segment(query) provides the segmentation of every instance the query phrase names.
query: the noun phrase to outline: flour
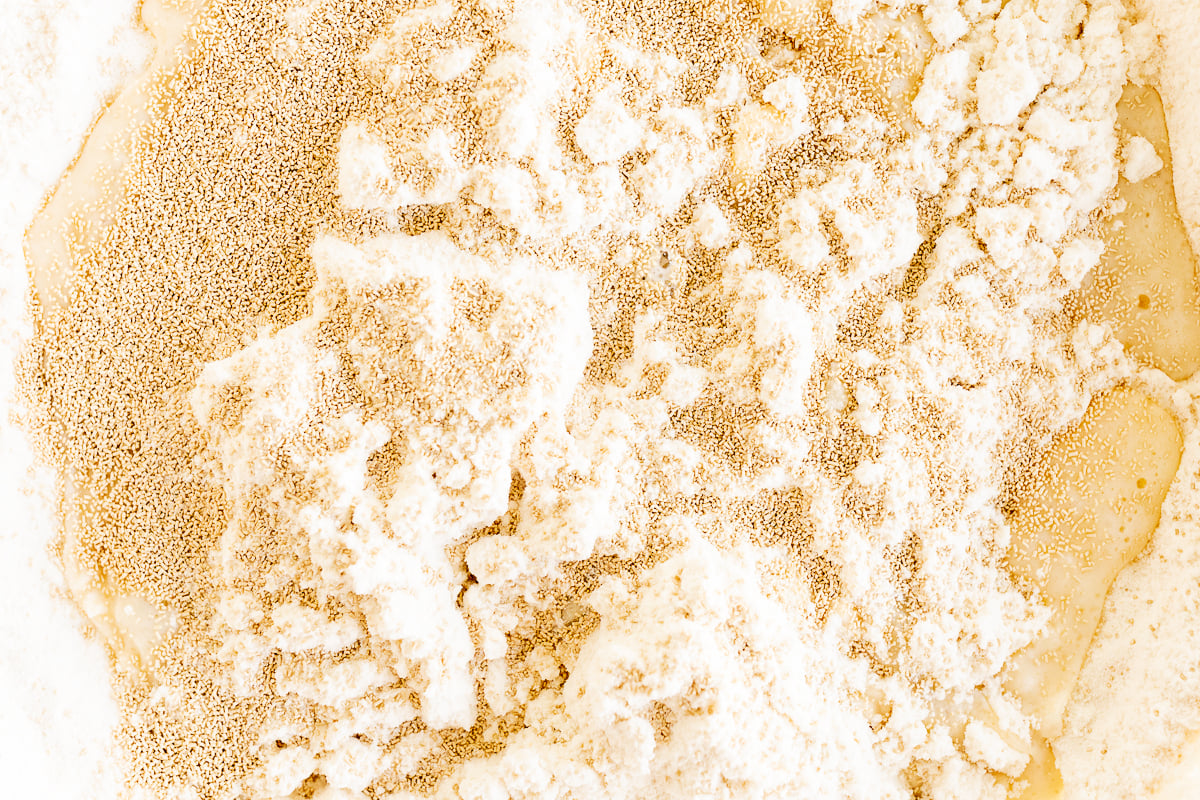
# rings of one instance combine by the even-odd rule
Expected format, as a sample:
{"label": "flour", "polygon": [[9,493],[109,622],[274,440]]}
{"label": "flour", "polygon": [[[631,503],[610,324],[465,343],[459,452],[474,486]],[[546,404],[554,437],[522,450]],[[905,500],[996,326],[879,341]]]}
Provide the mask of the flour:
{"label": "flour", "polygon": [[1162,58],[1153,76],[1162,93],[1172,142],[1172,156],[1178,166],[1175,180],[1177,200],[1194,247],[1200,242],[1200,233],[1197,229],[1200,210],[1200,159],[1196,146],[1198,120],[1191,100],[1200,89],[1200,76],[1190,67],[1191,59],[1188,53],[1188,42],[1195,41],[1197,20],[1187,3],[1170,0],[1153,0],[1141,6],[1154,25],[1153,31],[1161,38]]}
{"label": "flour", "polygon": [[[140,669],[117,669],[131,779],[152,794],[211,798],[765,797],[769,796],[1004,798],[1058,721],[1037,718],[1007,684],[1006,665],[1042,633],[1049,611],[1005,570],[1011,504],[1039,451],[1121,380],[1160,385],[1130,362],[1108,328],[1075,317],[1069,300],[1101,258],[1094,220],[1109,211],[1118,178],[1148,178],[1159,156],[1116,128],[1116,98],[1152,55],[1153,32],[1116,2],[931,3],[919,9],[936,44],[909,112],[899,114],[863,64],[865,44],[840,27],[878,16],[871,4],[835,3],[830,15],[791,3],[764,2],[768,36],[752,18],[710,5],[540,2],[406,3],[397,14],[298,5],[270,24],[270,52],[249,52],[217,13],[197,32],[198,67],[174,86],[176,115],[148,133],[129,207],[93,260],[73,316],[49,321],[36,342],[51,454],[68,470],[122,476],[77,533],[123,594],[176,620],[160,647],[139,647]],[[1158,772],[1103,773],[1089,760],[1096,747],[1174,747],[1192,722],[1180,711],[1124,740],[1104,685],[1122,662],[1100,644],[1068,714],[1061,758],[1069,792],[1148,788]],[[287,82],[308,69],[322,77],[320,130],[302,118],[315,102]],[[1192,502],[1182,479],[1164,509],[1164,548]],[[1171,688],[1144,675],[1147,697],[1195,696],[1188,678]],[[267,2],[236,8],[248,31],[276,13]],[[193,148],[186,178],[147,168]],[[240,149],[253,174],[211,155]],[[1143,582],[1152,554],[1122,579]]]}
{"label": "flour", "polygon": [[[583,361],[530,348],[592,338],[563,328],[586,313],[548,295],[550,272],[515,297],[493,279],[480,312],[452,281],[487,274],[442,238],[315,245],[314,315],[204,370],[191,405],[211,432],[234,515],[219,555],[226,585],[263,586],[253,612],[217,622],[216,637],[231,644],[232,685],[249,692],[268,655],[282,651],[274,691],[313,703],[318,726],[265,759],[246,787],[277,785],[271,764],[338,760],[352,731],[377,743],[366,763],[381,771],[391,756],[355,709],[397,679],[411,687],[426,729],[469,728],[502,752],[446,764],[437,795],[481,798],[500,779],[513,798],[564,791],[634,797],[708,793],[720,782],[747,796],[802,792],[867,798],[904,795],[896,768],[917,769],[937,796],[1005,791],[985,770],[1018,775],[1028,756],[1003,738],[1028,736],[1030,721],[1017,714],[1002,734],[969,720],[978,686],[996,682],[999,668],[1036,633],[1039,618],[986,553],[1006,536],[996,505],[1004,453],[1079,418],[1090,394],[1121,376],[1110,354],[1079,365],[1064,347],[1072,330],[1035,321],[1074,287],[1056,263],[1115,183],[1119,166],[1112,108],[1080,98],[1116,97],[1127,72],[1116,7],[1096,7],[1084,20],[1068,2],[1035,10],[1017,2],[960,39],[946,58],[982,64],[977,79],[929,89],[955,124],[935,124],[926,137],[895,149],[888,122],[864,103],[830,126],[845,155],[824,157],[782,208],[777,246],[718,191],[696,207],[692,253],[657,228],[718,165],[710,141],[729,124],[732,162],[746,183],[812,128],[810,110],[833,97],[784,56],[761,90],[688,107],[671,84],[687,69],[679,59],[621,44],[612,55],[646,77],[623,87],[580,66],[604,61],[600,44],[564,57],[586,34],[575,11],[553,2],[497,21],[500,50],[478,71],[479,134],[464,126],[452,138],[483,143],[483,152],[461,153],[455,186],[519,235],[515,249],[545,260],[554,237],[573,236],[584,254],[598,233],[649,239],[686,264],[740,242],[745,252],[674,311],[682,276],[668,274],[672,295],[650,295],[612,382],[584,381]],[[350,205],[385,210],[434,199],[395,193],[405,139],[365,139],[360,126],[341,139],[339,188]],[[305,656],[279,636],[268,598],[295,580],[318,589],[317,630],[354,616],[369,644],[344,657],[327,641]],[[409,368],[443,349],[467,360],[511,316],[530,339],[503,345],[524,381],[567,380],[550,406],[445,365]],[[919,207],[944,191],[949,199],[919,292],[892,306],[898,336],[877,337],[870,309],[853,347],[841,329],[863,313],[863,293],[894,292],[934,222]],[[569,564],[601,556],[644,557],[663,547],[661,564],[581,595],[559,577]],[[380,75],[410,62],[406,42],[449,21],[420,8],[394,22],[390,40],[368,56]],[[1027,185],[1070,189],[1049,242],[1032,235],[1039,214],[1010,189],[1021,156]],[[341,314],[355,381],[339,391],[339,356],[311,349],[334,312]],[[656,522],[648,498],[684,498],[704,485],[722,516],[674,511]],[[806,392],[815,367],[846,389],[823,426],[804,421],[824,404]],[[588,97],[569,132],[583,160],[554,142],[555,110],[567,95]],[[250,535],[250,497],[296,537],[271,545]],[[370,489],[369,457],[399,436],[398,471]],[[789,605],[807,643],[755,639]],[[453,90],[433,87],[431,94],[393,96],[391,115],[405,120]],[[680,371],[696,388],[672,402],[647,387],[651,373],[663,385]],[[294,500],[278,495],[280,455],[310,488]],[[627,157],[626,178],[599,195],[588,192],[596,173]],[[716,570],[714,541],[767,572]],[[460,242],[487,241],[487,220],[458,213]],[[835,641],[853,644],[895,676],[866,673]],[[375,776],[324,773],[331,787],[357,792]],[[738,660],[713,632],[734,623],[745,639]],[[401,289],[435,262],[448,271],[427,289]],[[772,251],[803,267],[807,285],[770,266]],[[808,597],[766,576],[798,567]],[[939,725],[931,719],[927,685],[950,700]],[[523,319],[520,307],[557,308],[563,321]],[[243,551],[276,563],[266,574],[245,573]],[[469,543],[458,565],[427,545]],[[815,746],[828,753],[821,760],[771,759]],[[525,626],[549,612],[552,627],[530,639]],[[421,155],[409,163],[438,181],[439,167]],[[404,315],[369,335],[383,307]],[[567,631],[580,616],[593,620],[579,643]],[[506,500],[510,468],[521,477],[520,498]],[[486,338],[437,345],[474,327]],[[369,418],[336,397],[364,397]],[[453,602],[464,565],[474,582]],[[642,219],[632,231],[622,212],[631,207]],[[509,370],[491,356],[486,375]],[[691,328],[670,316],[699,313]],[[891,723],[868,725],[877,707]],[[499,275],[527,274],[512,261]],[[716,110],[741,105],[725,123]],[[457,433],[454,418],[477,420]]]}
{"label": "flour", "polygon": [[4,223],[0,230],[0,300],[4,357],[0,387],[7,411],[0,424],[5,522],[0,538],[0,598],[5,610],[0,626],[0,704],[5,710],[0,725],[0,766],[8,777],[12,797],[115,797],[120,776],[108,756],[110,732],[117,719],[100,646],[79,636],[80,616],[61,595],[63,582],[48,549],[54,537],[53,475],[36,461],[24,432],[12,424],[13,362],[20,342],[31,334],[25,306],[28,283],[22,248],[23,231],[43,198],[69,164],[100,107],[145,58],[146,44],[134,23],[133,3],[110,3],[71,8],[63,4],[20,2],[6,5],[0,71],[6,93],[0,116],[6,144],[0,159]]}
{"label": "flour", "polygon": [[[1187,428],[1184,460],[1163,511],[1162,522],[1151,546],[1139,561],[1119,577],[1109,597],[1106,616],[1081,679],[1081,691],[1068,718],[1059,760],[1069,783],[1079,786],[1080,796],[1116,797],[1138,795],[1172,798],[1187,796],[1194,789],[1185,776],[1194,763],[1194,698],[1198,695],[1193,674],[1192,589],[1197,540],[1191,527],[1195,502],[1195,378],[1178,388],[1167,387]],[[1175,187],[1180,212],[1193,243],[1197,242],[1196,159],[1196,118],[1190,98],[1197,87],[1188,50],[1196,22],[1193,10],[1175,2],[1150,2],[1143,7],[1162,43],[1162,56],[1153,77],[1163,96],[1171,138],[1171,155],[1176,164]],[[1174,768],[1161,757],[1183,747],[1183,757]],[[1155,154],[1147,167],[1133,170],[1148,175],[1162,165]],[[1136,166],[1145,147],[1135,143],[1131,160]]]}

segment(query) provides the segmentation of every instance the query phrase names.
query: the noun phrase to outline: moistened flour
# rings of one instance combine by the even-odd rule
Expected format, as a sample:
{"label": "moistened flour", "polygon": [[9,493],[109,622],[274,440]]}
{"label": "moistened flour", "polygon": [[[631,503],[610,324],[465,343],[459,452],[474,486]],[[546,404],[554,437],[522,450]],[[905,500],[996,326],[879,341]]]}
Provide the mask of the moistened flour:
{"label": "moistened flour", "polygon": [[[1152,26],[1118,0],[933,0],[927,3],[625,0],[211,0],[187,35],[177,65],[155,76],[108,230],[74,250],[71,290],[39,298],[40,324],[21,369],[39,438],[59,472],[71,593],[109,643],[122,720],[117,740],[133,794],[182,800],[610,798],[1007,798],[1043,725],[1006,687],[1002,670],[1042,632],[1050,612],[1005,569],[1010,513],[1052,437],[1080,420],[1094,395],[1142,375],[1107,328],[1082,318],[1073,297],[1098,262],[1119,176],[1133,182],[1156,171],[1154,147],[1122,136],[1115,121],[1123,86],[1151,80],[1157,45]],[[1122,795],[1119,775],[1105,786],[1065,785],[1067,797]]]}

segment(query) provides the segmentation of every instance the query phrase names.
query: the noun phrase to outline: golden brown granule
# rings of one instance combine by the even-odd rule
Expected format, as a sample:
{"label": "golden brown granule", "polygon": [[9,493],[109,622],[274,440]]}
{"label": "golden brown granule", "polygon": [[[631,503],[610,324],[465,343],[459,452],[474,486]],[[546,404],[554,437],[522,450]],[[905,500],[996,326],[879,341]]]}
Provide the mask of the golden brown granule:
{"label": "golden brown granule", "polygon": [[[43,417],[46,440],[55,460],[93,501],[79,509],[74,557],[86,562],[105,594],[139,596],[178,614],[178,628],[159,649],[151,670],[159,681],[190,687],[190,700],[166,707],[143,693],[128,694],[126,739],[138,782],[162,788],[191,783],[203,797],[217,797],[250,763],[252,724],[236,715],[263,716],[266,708],[227,697],[202,657],[191,663],[175,658],[180,653],[202,654],[218,644],[207,638],[211,615],[209,557],[227,523],[226,499],[197,466],[203,446],[183,399],[203,364],[232,354],[260,329],[279,330],[307,312],[313,272],[308,248],[322,228],[358,241],[391,227],[413,233],[447,226],[446,212],[413,208],[391,223],[377,214],[344,211],[336,200],[335,147],[348,118],[377,119],[389,141],[402,140],[433,124],[452,124],[464,159],[487,159],[469,89],[477,68],[443,88],[410,74],[372,72],[357,59],[376,32],[409,3],[328,2],[304,8],[302,25],[287,21],[300,8],[288,2],[213,2],[193,32],[194,49],[177,71],[158,80],[149,128],[141,132],[116,222],[99,246],[84,254],[67,311],[44,320],[30,363],[29,383]],[[761,64],[741,51],[739,42],[754,35],[753,15],[738,3],[585,4],[584,15],[609,33],[675,52],[690,69],[680,82],[685,99],[703,99],[726,62],[743,67],[755,94],[767,80]],[[598,343],[588,374],[605,380],[631,353],[633,319],[667,297],[647,280],[640,259],[594,264],[593,307],[617,315],[594,325]],[[741,472],[763,466],[744,432],[763,417],[762,408],[726,403],[715,396],[674,414],[679,434],[696,438]],[[267,505],[250,504],[261,549],[240,552],[244,567],[262,579],[286,556],[270,543],[277,523]],[[444,35],[487,42],[491,23],[468,8],[458,10],[444,33],[418,32],[410,45],[420,54]],[[537,625],[528,643],[548,635],[567,656],[595,623]],[[447,767],[489,747],[481,737],[486,718],[461,736],[446,739]],[[648,548],[625,567],[594,559],[586,572],[636,574],[663,558],[652,537]],[[719,302],[687,327],[719,337],[724,313]],[[478,325],[486,323],[488,298],[464,285],[462,302]],[[372,458],[372,479],[385,486],[394,470],[386,446]],[[797,163],[819,163],[826,154],[802,149],[771,168],[785,173]],[[369,319],[339,319],[336,312],[325,333],[370,330]],[[691,213],[687,205],[656,234],[665,240],[678,233]],[[756,232],[769,225],[770,207],[755,215],[743,209],[743,226]],[[685,294],[720,276],[712,265],[688,278]],[[387,405],[392,388],[376,384],[366,395]],[[595,578],[567,592],[556,607],[575,602]],[[765,190],[774,197],[788,185],[768,173]],[[295,498],[307,492],[298,473],[285,491]],[[409,120],[395,112],[416,105],[426,116]],[[259,703],[271,704],[269,676],[263,677]],[[349,395],[336,402],[348,408],[367,400]],[[239,725],[245,736],[229,736],[229,725]],[[222,412],[237,414],[237,403],[224,403]],[[830,101],[843,95],[834,84]],[[430,176],[410,173],[419,184]]]}
{"label": "golden brown granule", "polygon": [[[488,65],[521,47],[501,40],[498,17],[467,1],[443,20],[396,33],[388,24],[415,2],[330,0],[315,4],[214,0],[196,29],[194,52],[160,83],[114,225],[100,245],[82,255],[69,309],[44,318],[26,376],[52,457],[80,494],[68,497],[70,552],[106,596],[143,598],[175,619],[150,658],[121,661],[130,643],[114,638],[133,779],[168,798],[191,786],[202,799],[227,797],[238,779],[279,753],[333,750],[317,740],[333,728],[387,754],[366,790],[372,799],[399,787],[426,794],[465,762],[501,754],[516,733],[530,729],[533,699],[562,699],[586,642],[605,624],[592,593],[654,594],[646,574],[702,541],[732,558],[742,547],[772,554],[760,568],[807,631],[845,624],[846,655],[926,700],[936,682],[907,639],[914,616],[934,606],[926,538],[937,519],[891,524],[910,510],[872,484],[870,471],[904,466],[923,481],[918,500],[946,517],[962,513],[973,472],[943,455],[962,423],[918,376],[888,372],[931,324],[916,319],[913,300],[936,263],[931,239],[947,227],[937,197],[883,196],[854,185],[838,210],[821,210],[813,234],[828,240],[829,258],[806,270],[783,254],[779,219],[785,203],[864,164],[865,185],[909,136],[884,88],[899,63],[821,12],[802,30],[765,30],[752,2],[580,2],[577,9],[602,47],[553,56],[570,88],[549,109],[544,151],[507,158],[489,126],[518,91],[479,87]],[[428,479],[452,501],[470,495],[438,466],[418,475],[406,457],[425,430],[445,426],[473,441],[504,421],[486,417],[495,396],[516,397],[536,376],[515,351],[529,343],[493,334],[513,302],[484,272],[446,282],[446,353],[421,338],[425,278],[405,275],[365,289],[314,288],[313,244],[320,233],[353,244],[432,231],[500,271],[524,259],[587,283],[592,348],[569,420],[545,420],[517,449],[506,511],[444,536],[453,611],[463,619],[477,711],[470,724],[432,726],[421,719],[423,680],[400,642],[367,630],[371,590],[350,590],[351,534],[372,529],[374,555],[419,529],[384,501],[398,484]],[[648,143],[615,160],[624,218],[556,234],[566,201],[547,190],[515,222],[468,181],[439,206],[381,200],[379,208],[346,209],[337,197],[339,141],[351,124],[381,141],[392,179],[418,197],[439,187],[438,165],[417,153],[434,131],[449,131],[447,151],[469,177],[507,165],[516,181],[592,171],[574,129],[607,85],[659,140],[679,139],[678,171],[712,158],[677,205],[662,208],[644,177],[657,155]],[[282,331],[328,300],[300,360],[327,358],[299,420],[279,442],[261,442],[267,485],[229,477],[215,455],[265,402],[294,388],[257,355],[236,379],[207,378],[213,414],[197,413],[187,397],[204,365],[286,339]],[[558,561],[504,602],[517,621],[496,636],[468,606],[504,581],[470,558],[475,545],[533,534],[561,544],[588,524],[560,508],[603,481],[587,473],[623,444],[612,494],[587,507],[613,525],[585,555]],[[759,170],[731,157],[746,108],[766,109],[766,91],[782,75],[802,80],[814,127],[767,147]],[[916,254],[856,283],[855,229],[887,217],[897,200],[912,200]],[[358,635],[325,649],[285,643],[275,613],[284,607]],[[654,115],[699,111],[724,75],[736,73],[746,83],[737,103],[709,111],[700,134],[679,135]],[[354,711],[297,694],[340,689],[323,673],[360,664],[391,671],[357,695]],[[346,511],[333,459],[374,435],[361,477],[370,502]],[[806,361],[790,406],[769,393],[771,370],[795,355]],[[457,76],[441,81],[430,71],[444,43],[479,48]],[[670,743],[681,711],[658,699],[646,711],[655,743]],[[304,515],[330,522],[334,553],[319,565],[309,551]],[[989,369],[993,342],[962,324],[952,345]],[[727,242],[698,245],[701,207],[716,209],[729,225]],[[832,324],[808,338],[772,339],[765,327],[805,321],[810,314]],[[935,300],[947,316],[967,317],[972,307],[948,281]],[[554,448],[592,424],[592,451],[571,462]],[[870,582],[849,573],[848,535],[873,562]],[[294,795],[309,798],[327,785],[314,758]],[[876,386],[892,378],[918,389],[892,406]],[[507,693],[492,708],[484,678],[502,670]],[[1067,324],[1051,311],[1033,332],[1059,336]],[[602,411],[616,409],[631,430],[601,429]],[[414,717],[361,723],[373,713],[411,707]],[[1009,437],[1020,442],[1044,432],[1023,419]],[[970,392],[982,381],[954,376],[948,386]],[[993,292],[1011,313],[1013,286]],[[254,642],[272,644],[255,662]]]}

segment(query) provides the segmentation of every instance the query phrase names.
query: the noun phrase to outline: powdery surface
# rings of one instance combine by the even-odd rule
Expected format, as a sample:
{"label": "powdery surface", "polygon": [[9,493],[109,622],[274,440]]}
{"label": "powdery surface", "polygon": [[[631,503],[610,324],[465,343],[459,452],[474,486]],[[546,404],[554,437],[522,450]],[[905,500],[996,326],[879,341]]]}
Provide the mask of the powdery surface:
{"label": "powdery surface", "polygon": [[[1141,796],[1160,779],[1162,756],[1178,747],[1186,728],[1200,727],[1194,706],[1200,691],[1190,622],[1199,612],[1200,555],[1196,535],[1200,433],[1192,423],[1179,480],[1164,509],[1164,523],[1146,557],[1122,576],[1112,597],[1103,638],[1089,664],[1067,729],[1071,735],[1059,760],[1079,796]],[[75,614],[47,593],[46,586],[58,584],[56,569],[43,552],[54,525],[45,499],[20,493],[29,484],[29,452],[20,433],[5,424],[0,430],[5,482],[0,499],[13,521],[0,530],[0,600],[7,610],[0,620],[0,641],[23,644],[0,653],[0,708],[20,710],[0,721],[0,764],[8,775],[27,776],[30,794],[47,797],[105,797],[112,793],[111,783],[90,783],[102,767],[99,749],[113,720],[102,655],[77,637]],[[5,219],[18,221],[0,230],[0,309],[7,354],[25,330],[17,327],[25,288],[19,245],[22,230],[44,193],[74,155],[101,99],[132,71],[130,3],[110,3],[50,11],[35,0],[22,0],[16,10],[15,43],[0,50],[0,72],[17,101],[0,108],[0,125],[14,144],[3,154]],[[601,645],[630,636],[620,625],[652,628],[676,599],[660,588],[685,575],[698,576],[680,590],[707,622],[720,623],[733,607],[762,601],[745,587],[757,577],[699,542],[685,554],[645,574],[636,603],[622,610],[626,622],[608,622],[587,645],[597,667],[577,680],[603,687],[621,654],[599,658]],[[1161,23],[1172,14],[1183,17],[1164,26],[1167,55],[1161,86],[1172,134],[1180,207],[1195,236],[1200,225],[1200,122],[1182,99],[1200,93],[1200,74],[1173,74],[1197,36],[1187,0],[1160,0],[1153,12]],[[727,235],[724,219],[705,206],[695,214],[697,235],[706,247],[720,246]],[[626,151],[620,136],[580,141],[580,147],[598,164],[621,157]],[[979,112],[1001,125],[1013,114],[994,103]],[[829,725],[837,709],[809,709],[812,725]],[[800,203],[789,209],[788,224],[803,229],[806,209]],[[787,627],[765,606],[759,610],[764,626]],[[843,757],[860,745],[849,731],[840,743]],[[614,608],[635,602],[614,587],[610,601]],[[770,662],[760,668],[768,675],[797,668]],[[786,649],[794,643],[773,640],[782,634],[763,632],[763,641]],[[280,626],[280,636],[298,635],[302,621]],[[805,642],[805,651],[823,659],[822,643]],[[1185,408],[1200,388],[1193,384],[1179,402]],[[6,397],[12,393],[7,364],[1,386]],[[510,759],[522,755],[523,742],[513,742]],[[1016,98],[1019,87],[1009,87],[997,97]],[[615,730],[634,741],[642,730]],[[620,130],[623,120],[605,119],[602,124]],[[683,764],[692,754],[665,753]],[[1109,749],[1104,759],[1096,760],[1099,742]],[[464,773],[464,785],[487,778]],[[663,786],[659,789],[694,791],[701,787]],[[736,697],[736,680],[721,691]],[[601,737],[601,731],[582,730],[576,735]],[[453,71],[452,57],[436,68]],[[762,752],[763,759],[787,754]],[[1113,677],[1115,689],[1101,690]],[[1150,721],[1148,708],[1161,713]],[[504,210],[495,196],[493,210]],[[389,200],[403,205],[400,193]]]}
{"label": "powdery surface", "polygon": [[1196,43],[1200,41],[1200,10],[1194,0],[1142,0],[1141,5],[1154,24],[1161,38],[1163,60],[1157,79],[1166,114],[1174,163],[1176,195],[1180,212],[1186,223],[1195,250],[1200,253],[1200,102],[1200,70],[1197,66]]}
{"label": "powdery surface", "polygon": [[[57,525],[49,496],[53,483],[48,471],[36,468],[25,434],[6,416],[0,420],[0,607],[0,772],[5,775],[6,798],[106,798],[114,795],[117,784],[105,752],[116,709],[110,697],[107,662],[98,645],[79,636],[79,613],[59,595],[62,577],[46,551]],[[134,0],[64,4],[33,0],[5,0],[0,28],[0,130],[5,141],[0,156],[0,392],[5,408],[11,408],[14,354],[29,331],[25,308],[27,281],[21,242],[25,228],[48,191],[71,162],[106,97],[124,82],[144,54],[144,42],[133,22]]]}
{"label": "powdery surface", "polygon": [[[44,391],[69,434],[56,451],[77,474],[123,475],[78,533],[81,551],[102,549],[122,592],[180,612],[171,644],[155,655],[153,690],[128,693],[134,773],[169,797],[331,796],[520,797],[898,797],[998,798],[1025,760],[1002,740],[1027,741],[1031,727],[1001,683],[1002,666],[1035,635],[1041,613],[1013,587],[998,559],[1008,536],[1000,511],[1003,470],[1082,414],[1089,397],[1124,376],[1114,343],[1057,313],[1100,252],[1081,224],[1108,201],[1117,179],[1115,102],[1144,40],[1115,3],[1024,2],[925,11],[942,44],[911,109],[922,134],[903,138],[836,59],[841,34],[814,32],[814,53],[753,47],[760,31],[703,6],[651,5],[649,19],[629,18],[625,6],[544,2],[515,6],[485,2],[420,6],[388,22],[375,38],[336,6],[285,13],[273,48],[257,52],[216,24],[197,35],[206,58],[130,187],[131,204],[95,257],[70,321],[42,332]],[[290,208],[294,153],[277,145],[310,131],[291,95],[269,95],[292,71],[359,56],[331,30],[361,35],[363,82],[341,79],[357,118],[334,118],[307,155],[338,135],[339,212],[328,189]],[[275,222],[242,207],[283,209],[319,236],[311,258],[273,259],[258,276],[230,270],[244,240],[276,242]],[[308,301],[264,325],[237,317],[245,296],[277,308],[264,276],[302,288],[316,271]],[[228,145],[253,154],[237,162],[197,159],[186,180],[164,184],[155,163]],[[232,317],[186,338],[171,323],[204,319],[198,296]],[[199,188],[234,185],[249,162],[245,204]],[[264,3],[216,4],[254,22],[276,12]],[[998,717],[957,736],[985,703]],[[186,407],[161,389],[193,386]],[[376,229],[338,231],[339,218]]]}

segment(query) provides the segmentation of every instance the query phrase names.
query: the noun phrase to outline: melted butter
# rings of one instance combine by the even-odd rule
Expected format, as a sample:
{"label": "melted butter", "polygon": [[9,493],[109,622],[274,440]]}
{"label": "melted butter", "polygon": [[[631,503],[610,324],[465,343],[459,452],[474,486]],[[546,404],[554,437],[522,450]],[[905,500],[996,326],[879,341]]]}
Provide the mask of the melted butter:
{"label": "melted butter", "polygon": [[[1014,522],[1009,564],[1015,579],[1043,594],[1053,614],[1045,636],[1020,654],[1008,672],[1008,685],[1042,724],[1032,743],[1030,765],[1014,789],[1022,798],[1056,798],[1063,790],[1050,743],[1061,733],[1063,713],[1100,619],[1106,595],[1119,570],[1141,552],[1158,522],[1162,502],[1179,462],[1183,442],[1172,416],[1146,396],[1127,388],[1096,399],[1079,427],[1055,443],[1030,496],[1025,498]],[[1126,87],[1118,107],[1119,124],[1127,133],[1148,139],[1163,163],[1162,169],[1137,183],[1119,180],[1117,197],[1122,206],[1105,228],[1106,250],[1083,296],[1085,312],[1092,320],[1108,324],[1133,358],[1180,381],[1200,369],[1200,299],[1196,279],[1197,262],[1177,207],[1169,142],[1161,100],[1153,87]]]}
{"label": "melted butter", "polygon": [[933,41],[916,11],[896,18],[881,13],[869,15],[855,28],[850,36],[851,47],[859,56],[862,72],[875,100],[888,111],[893,119],[908,132],[915,132],[918,127],[912,115],[912,103],[916,96],[933,46]]}
{"label": "melted butter", "polygon": [[[1161,503],[1179,462],[1182,438],[1172,417],[1143,393],[1122,388],[1095,399],[1080,426],[1057,439],[1015,518],[1008,565],[1016,579],[1044,596],[1053,613],[1046,635],[1021,653],[1008,672],[1008,686],[1043,723],[1031,746],[1031,765],[1015,785],[1027,798],[1052,798],[1062,791],[1049,743],[1061,728],[1062,713],[1099,620],[1107,591],[1119,570],[1141,551],[1157,524]],[[1121,104],[1121,125],[1151,141],[1164,163],[1163,170],[1135,185],[1122,180],[1118,190],[1126,205],[1109,232],[1109,248],[1085,297],[1090,316],[1110,323],[1131,354],[1179,379],[1200,368],[1200,311],[1195,280],[1195,260],[1175,204],[1170,156],[1160,100],[1152,89],[1127,89]],[[83,252],[97,244],[116,215],[124,174],[134,159],[137,137],[129,135],[149,123],[154,86],[189,53],[189,28],[203,6],[203,0],[145,0],[142,19],[159,44],[151,64],[110,105],[96,125],[80,155],[28,231],[26,242],[34,285],[43,313],[54,314],[65,306],[70,277]],[[95,587],[82,569],[67,567],[72,590],[99,629],[131,664],[151,662],[154,650],[175,628],[171,612],[109,586]],[[863,54],[860,71],[879,98],[904,116],[926,60],[923,47],[900,34],[901,27],[886,24],[857,33],[852,50]],[[764,23],[793,33],[808,30],[825,5],[807,0],[760,0]],[[71,551],[77,521],[67,520],[67,562],[83,557]]]}
{"label": "melted butter", "polygon": [[1083,297],[1086,314],[1095,321],[1108,323],[1131,356],[1143,364],[1159,368],[1174,380],[1186,379],[1200,368],[1200,301],[1196,281],[1197,260],[1177,207],[1169,142],[1161,100],[1154,88],[1128,86],[1118,106],[1119,124],[1129,133],[1142,136],[1152,144],[1163,163],[1163,169],[1136,184],[1120,179],[1117,197],[1124,205],[1106,228],[1106,250]]}
{"label": "melted butter", "polygon": [[1182,437],[1173,416],[1141,391],[1120,387],[1094,399],[1080,424],[1055,440],[1013,518],[1008,567],[1017,583],[1039,594],[1049,606],[1052,615],[1044,635],[1016,656],[1007,673],[1007,686],[1040,722],[1040,739],[1034,741],[1031,764],[1021,779],[1027,782],[1022,798],[1053,798],[1062,787],[1047,741],[1060,734],[1063,712],[1100,619],[1108,589],[1120,570],[1141,552],[1158,523],[1162,503],[1181,459]]}

